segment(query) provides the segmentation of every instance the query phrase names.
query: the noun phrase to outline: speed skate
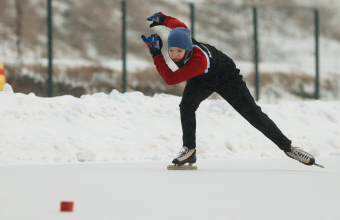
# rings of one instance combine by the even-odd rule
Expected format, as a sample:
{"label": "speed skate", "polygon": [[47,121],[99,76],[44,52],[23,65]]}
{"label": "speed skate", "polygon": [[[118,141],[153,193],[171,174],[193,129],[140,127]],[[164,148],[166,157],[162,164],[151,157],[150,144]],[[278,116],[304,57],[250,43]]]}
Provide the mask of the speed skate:
{"label": "speed skate", "polygon": [[170,170],[197,170],[197,166],[195,164],[191,163],[187,164],[189,165],[177,165],[179,164],[172,165],[168,165],[167,169]]}
{"label": "speed skate", "polygon": [[[197,170],[197,166],[193,164],[196,163],[197,158],[196,157],[196,149],[190,149],[184,146],[181,150],[177,155],[177,157],[171,162],[175,165],[170,165],[166,168],[169,170]],[[190,165],[185,165],[185,164],[189,164]]]}

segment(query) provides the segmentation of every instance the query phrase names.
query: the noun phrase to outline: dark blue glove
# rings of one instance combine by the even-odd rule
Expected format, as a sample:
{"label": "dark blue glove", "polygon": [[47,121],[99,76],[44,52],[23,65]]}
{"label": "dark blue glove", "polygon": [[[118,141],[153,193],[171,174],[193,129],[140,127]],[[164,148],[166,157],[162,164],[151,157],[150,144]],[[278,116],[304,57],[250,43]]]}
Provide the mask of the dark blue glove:
{"label": "dark blue glove", "polygon": [[154,57],[161,54],[161,50],[163,45],[162,40],[159,35],[155,34],[153,34],[147,38],[143,35],[141,37],[145,43],[148,47],[152,56],[153,57]]}
{"label": "dark blue glove", "polygon": [[162,25],[163,25],[164,21],[167,16],[166,16],[161,12],[157,12],[159,13],[156,13],[148,18],[147,19],[148,21],[152,21],[154,22],[150,24],[150,28],[155,26]]}

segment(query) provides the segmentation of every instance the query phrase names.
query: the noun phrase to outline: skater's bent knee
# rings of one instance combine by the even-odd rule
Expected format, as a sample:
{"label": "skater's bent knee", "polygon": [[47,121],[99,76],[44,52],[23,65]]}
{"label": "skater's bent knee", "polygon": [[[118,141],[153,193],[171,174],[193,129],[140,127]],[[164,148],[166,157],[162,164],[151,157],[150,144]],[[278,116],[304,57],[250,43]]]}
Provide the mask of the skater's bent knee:
{"label": "skater's bent knee", "polygon": [[182,101],[179,106],[181,110],[195,110],[199,107],[199,103],[197,103],[194,101]]}
{"label": "skater's bent knee", "polygon": [[195,112],[197,110],[198,106],[199,105],[187,104],[183,104],[181,103],[179,107],[180,107],[180,111],[181,113],[190,112]]}

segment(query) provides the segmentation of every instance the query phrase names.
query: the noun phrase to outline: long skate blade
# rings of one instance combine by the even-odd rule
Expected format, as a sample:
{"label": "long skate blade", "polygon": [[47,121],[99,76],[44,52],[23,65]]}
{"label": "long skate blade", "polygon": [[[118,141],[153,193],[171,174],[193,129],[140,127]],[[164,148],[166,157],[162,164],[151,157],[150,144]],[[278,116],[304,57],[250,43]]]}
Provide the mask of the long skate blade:
{"label": "long skate blade", "polygon": [[313,165],[323,168],[326,168],[321,165],[314,163]]}
{"label": "long skate blade", "polygon": [[197,170],[197,166],[195,165],[168,165],[167,168],[169,170]]}

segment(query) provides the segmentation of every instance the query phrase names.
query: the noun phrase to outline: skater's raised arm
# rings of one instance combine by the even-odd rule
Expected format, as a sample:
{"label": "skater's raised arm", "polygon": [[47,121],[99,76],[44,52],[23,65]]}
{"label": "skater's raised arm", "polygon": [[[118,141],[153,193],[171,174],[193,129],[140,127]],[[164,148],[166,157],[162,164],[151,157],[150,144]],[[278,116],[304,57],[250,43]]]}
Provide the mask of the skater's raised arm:
{"label": "skater's raised arm", "polygon": [[189,28],[184,24],[184,23],[173,17],[164,15],[162,12],[158,12],[146,19],[149,21],[153,21],[154,22],[150,24],[150,27],[159,26],[159,25],[163,25],[169,28],[174,29],[180,27],[187,29]]}
{"label": "skater's raised arm", "polygon": [[143,42],[147,45],[154,60],[155,65],[157,70],[161,76],[168,85],[173,85],[187,80],[195,76],[203,74],[207,68],[207,61],[204,55],[198,49],[194,47],[193,50],[196,53],[192,53],[189,61],[184,66],[173,72],[167,65],[163,56],[161,52],[162,44],[163,46],[162,40],[159,35],[154,34],[147,38],[143,34],[142,36]]}
{"label": "skater's raised arm", "polygon": [[174,29],[180,27],[187,29],[189,28],[184,24],[184,23],[173,17],[169,16],[164,20],[164,26],[168,27],[169,28]]}
{"label": "skater's raised arm", "polygon": [[157,71],[168,85],[178,84],[196,76],[206,73],[210,65],[210,62],[207,54],[199,47],[193,45],[190,31],[186,25],[175,18],[164,15],[161,11],[147,18],[148,21],[152,21],[149,27],[163,25],[172,29],[168,38],[168,52],[170,57],[180,69],[172,71],[167,64],[161,52],[162,44],[161,38],[156,33],[147,38],[143,34],[142,38],[148,47],[153,58]]}
{"label": "skater's raised arm", "polygon": [[[184,66],[173,72],[168,66],[164,59],[163,55],[160,55],[153,58],[154,59],[154,63],[158,72],[164,80],[168,85],[172,85],[180,83],[185,81],[191,78],[199,75],[204,74],[205,70],[207,67],[207,63],[206,59],[201,56],[194,54],[193,54],[189,61]],[[196,48],[193,49],[196,50]]]}

